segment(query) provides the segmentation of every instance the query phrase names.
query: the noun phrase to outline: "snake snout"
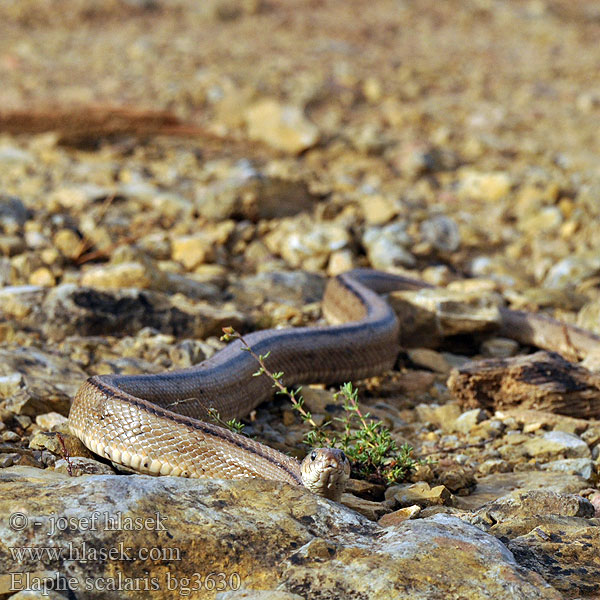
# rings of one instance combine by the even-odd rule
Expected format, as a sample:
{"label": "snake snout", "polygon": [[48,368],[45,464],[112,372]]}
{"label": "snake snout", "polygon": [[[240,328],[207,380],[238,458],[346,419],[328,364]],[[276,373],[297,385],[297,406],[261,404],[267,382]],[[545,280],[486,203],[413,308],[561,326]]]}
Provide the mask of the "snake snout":
{"label": "snake snout", "polygon": [[317,448],[305,457],[301,465],[301,474],[304,485],[315,494],[337,501],[340,499],[350,474],[350,464],[343,451],[333,448]]}

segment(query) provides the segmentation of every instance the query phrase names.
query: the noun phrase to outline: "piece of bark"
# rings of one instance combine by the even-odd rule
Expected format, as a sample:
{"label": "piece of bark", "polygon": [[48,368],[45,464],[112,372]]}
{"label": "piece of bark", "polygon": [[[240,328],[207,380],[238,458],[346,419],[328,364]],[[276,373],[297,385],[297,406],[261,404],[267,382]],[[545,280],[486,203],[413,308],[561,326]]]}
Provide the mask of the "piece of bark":
{"label": "piece of bark", "polygon": [[600,418],[600,376],[565,360],[559,354],[541,351],[534,354],[504,359],[488,359],[468,362],[460,368],[452,371],[447,383],[449,390],[464,409],[480,407],[490,410],[498,410],[515,407],[545,411],[581,418]]}

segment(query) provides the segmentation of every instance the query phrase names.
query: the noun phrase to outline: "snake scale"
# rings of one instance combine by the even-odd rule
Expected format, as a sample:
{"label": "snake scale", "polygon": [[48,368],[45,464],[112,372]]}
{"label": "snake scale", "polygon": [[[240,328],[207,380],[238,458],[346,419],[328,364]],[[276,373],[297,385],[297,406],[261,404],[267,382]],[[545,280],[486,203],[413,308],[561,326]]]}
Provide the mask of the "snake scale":
{"label": "snake scale", "polygon": [[[236,340],[213,356],[190,368],[145,375],[105,375],[92,377],[83,384],[73,402],[69,416],[70,429],[92,451],[114,462],[139,472],[157,475],[227,478],[257,477],[304,485],[316,493],[338,500],[349,473],[348,461],[340,450],[319,449],[310,453],[302,463],[265,445],[208,422],[207,408],[215,408],[223,420],[244,416],[273,393],[272,382],[266,377],[252,377],[257,368],[256,360],[244,350],[240,340]],[[267,365],[274,371],[283,371],[285,385],[310,382],[333,383],[376,375],[392,368],[398,353],[399,324],[395,313],[380,295],[395,290],[416,290],[431,286],[421,281],[368,269],[356,269],[329,280],[323,299],[323,313],[331,325],[259,331],[246,335],[245,340],[257,354],[271,352]],[[502,308],[501,334],[523,343],[565,353],[584,355],[599,346],[600,338],[590,333],[543,316]]]}

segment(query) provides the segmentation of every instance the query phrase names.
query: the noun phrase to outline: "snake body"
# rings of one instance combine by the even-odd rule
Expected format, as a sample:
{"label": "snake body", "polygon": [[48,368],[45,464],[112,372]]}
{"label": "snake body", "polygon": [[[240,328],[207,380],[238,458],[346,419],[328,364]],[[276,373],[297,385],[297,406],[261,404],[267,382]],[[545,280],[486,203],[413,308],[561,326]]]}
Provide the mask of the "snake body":
{"label": "snake body", "polygon": [[[244,350],[241,340],[236,340],[210,358],[190,368],[146,375],[107,375],[91,377],[82,385],[73,402],[69,416],[70,429],[92,451],[116,463],[143,473],[192,477],[238,478],[256,477],[306,485],[323,495],[338,499],[340,491],[322,474],[334,466],[336,460],[347,463],[343,453],[321,452],[301,465],[297,460],[253,440],[208,422],[208,408],[216,409],[223,420],[243,416],[273,394],[272,382],[266,377],[252,377],[258,363]],[[398,353],[399,323],[393,310],[379,294],[398,289],[418,289],[431,286],[418,280],[367,269],[357,269],[329,280],[323,300],[323,313],[332,325],[260,331],[245,336],[246,343],[258,354],[270,353],[267,363],[271,371],[283,371],[285,385],[309,382],[332,383],[372,376],[392,368]],[[565,325],[544,317],[502,308],[502,333],[521,341],[560,351],[564,350]],[[600,341],[590,333],[570,327],[566,345],[584,354]],[[311,470],[318,481],[311,484],[305,477]],[[341,469],[347,471],[347,464],[342,464]],[[323,491],[322,484],[332,489]]]}

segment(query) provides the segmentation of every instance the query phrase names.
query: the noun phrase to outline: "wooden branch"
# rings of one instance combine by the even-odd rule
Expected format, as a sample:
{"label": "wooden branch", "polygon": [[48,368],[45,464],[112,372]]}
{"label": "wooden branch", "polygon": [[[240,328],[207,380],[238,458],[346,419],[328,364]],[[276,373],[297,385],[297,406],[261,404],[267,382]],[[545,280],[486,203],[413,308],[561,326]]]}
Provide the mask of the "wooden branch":
{"label": "wooden branch", "polygon": [[510,408],[531,409],[561,414],[581,418],[600,418],[600,375],[567,361],[556,353],[541,351],[534,354],[505,359],[488,359],[468,362],[462,368],[452,370],[447,385],[452,394],[462,407],[467,408],[481,407],[492,411]]}
{"label": "wooden branch", "polygon": [[9,111],[0,111],[0,132],[14,134],[38,134],[52,131],[58,134],[60,143],[73,144],[94,140],[99,138],[125,134],[137,136],[162,135],[173,136],[187,136],[210,135],[202,128],[181,122],[175,115],[166,111],[145,110],[127,107],[97,105],[97,106],[37,109],[35,108]]}

